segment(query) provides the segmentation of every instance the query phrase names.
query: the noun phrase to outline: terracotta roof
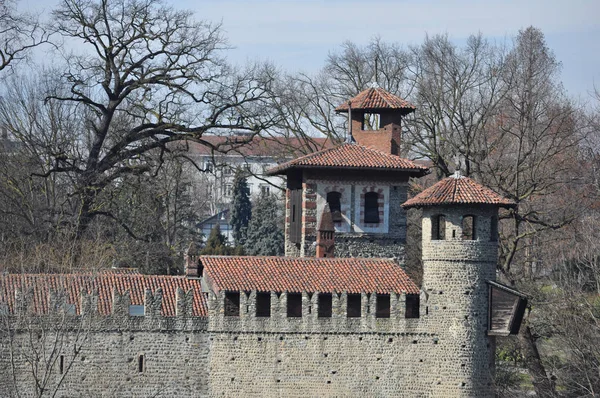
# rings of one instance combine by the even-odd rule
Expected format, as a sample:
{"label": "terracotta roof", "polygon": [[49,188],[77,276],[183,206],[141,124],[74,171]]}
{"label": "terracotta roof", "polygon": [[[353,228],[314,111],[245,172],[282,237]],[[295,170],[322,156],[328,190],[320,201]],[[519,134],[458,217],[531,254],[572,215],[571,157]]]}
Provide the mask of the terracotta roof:
{"label": "terracotta roof", "polygon": [[380,169],[401,171],[405,171],[418,176],[427,174],[428,168],[406,159],[357,144],[351,143],[345,143],[336,147],[324,150],[292,160],[267,170],[268,175],[284,174],[285,170],[297,168],[327,168],[350,169]]}
{"label": "terracotta roof", "polygon": [[473,179],[456,174],[438,182],[407,201],[402,206],[405,208],[427,206],[453,204],[491,204],[503,207],[515,207],[516,205],[513,201],[503,197],[497,193],[473,180]]}
{"label": "terracotta roof", "polygon": [[281,257],[210,256],[200,256],[200,261],[204,267],[204,274],[214,290],[245,291],[255,290],[265,292],[273,291],[278,292],[312,292],[387,293],[394,292],[398,293],[419,294],[419,289],[398,264],[393,259],[363,258],[303,258]]}
{"label": "terracotta roof", "polygon": [[112,306],[112,299],[114,289],[119,295],[129,290],[131,305],[143,305],[145,292],[148,287],[154,294],[158,288],[162,288],[163,293],[161,314],[165,316],[175,316],[176,300],[176,292],[178,287],[182,288],[185,292],[194,289],[193,310],[193,316],[207,316],[206,300],[198,279],[188,279],[182,276],[163,276],[126,273],[121,274],[101,272],[97,274],[86,273],[76,274],[10,274],[0,276],[0,303],[7,303],[11,312],[14,305],[15,293],[18,289],[24,292],[29,288],[33,288],[34,298],[34,308],[37,313],[48,313],[48,297],[49,291],[65,291],[67,295],[67,303],[76,305],[76,312],[80,313],[81,293],[98,292],[98,312],[104,315],[110,314]]}
{"label": "terracotta roof", "polygon": [[[356,96],[350,100],[352,109],[370,110],[393,109],[400,109],[409,110],[409,112],[415,111],[416,107],[405,100],[394,95],[379,87],[372,87],[361,92]],[[346,101],[335,109],[336,112],[348,112],[348,104]]]}
{"label": "terracotta roof", "polygon": [[304,155],[310,153],[333,146],[332,141],[326,138],[310,137],[303,139],[293,137],[289,137],[233,136],[228,137],[211,135],[206,134],[199,139],[203,142],[185,141],[181,141],[171,144],[173,147],[186,150],[195,155],[210,155],[222,152],[232,156],[249,156],[283,158],[287,158]]}
{"label": "terracotta roof", "polygon": [[139,275],[141,274],[137,268],[118,267],[118,268],[103,269],[99,271],[100,273],[111,274],[122,274]]}

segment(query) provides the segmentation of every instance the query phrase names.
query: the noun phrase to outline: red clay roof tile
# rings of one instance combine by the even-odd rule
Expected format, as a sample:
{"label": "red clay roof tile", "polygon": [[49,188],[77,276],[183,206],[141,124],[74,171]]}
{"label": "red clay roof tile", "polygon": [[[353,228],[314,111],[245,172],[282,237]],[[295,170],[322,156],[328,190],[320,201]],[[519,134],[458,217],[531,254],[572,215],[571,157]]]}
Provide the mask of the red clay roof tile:
{"label": "red clay roof tile", "polygon": [[199,279],[191,279],[181,276],[163,276],[128,273],[101,272],[97,274],[86,273],[76,274],[10,274],[0,276],[0,303],[6,303],[11,311],[14,307],[15,293],[18,289],[23,292],[32,287],[34,296],[33,305],[36,313],[48,313],[48,297],[49,291],[64,291],[67,296],[67,303],[76,305],[76,312],[80,313],[81,293],[91,293],[97,291],[98,295],[98,313],[105,315],[111,314],[113,291],[121,294],[129,290],[131,305],[143,305],[145,292],[148,287],[154,294],[159,287],[163,291],[161,312],[163,316],[176,316],[176,292],[178,287],[187,292],[192,289],[194,293],[192,315],[197,316],[207,316],[206,298],[202,291]]}
{"label": "red clay roof tile", "polygon": [[[361,92],[356,96],[350,100],[352,109],[370,110],[393,109],[403,109],[413,111],[417,108],[405,100],[394,95],[379,87],[372,87]],[[336,112],[348,112],[348,104],[346,101],[335,109]]]}
{"label": "red clay roof tile", "polygon": [[410,160],[393,155],[357,144],[351,143],[345,143],[336,147],[324,150],[292,160],[272,168],[267,171],[268,175],[284,174],[288,169],[315,168],[358,169],[368,170],[371,169],[380,169],[402,171],[408,172],[414,175],[421,176],[427,174],[429,169]]}
{"label": "red clay roof tile", "polygon": [[503,197],[497,193],[473,180],[473,179],[456,174],[456,175],[443,179],[405,202],[402,207],[406,208],[426,206],[453,204],[491,204],[503,207],[514,207],[517,205],[513,201]]}
{"label": "red clay roof tile", "polygon": [[399,265],[393,259],[365,258],[316,258],[221,256],[199,256],[204,269],[204,273],[212,283],[214,290],[278,292],[318,292],[379,293],[386,294],[391,292],[413,294],[418,294],[420,290]]}
{"label": "red clay roof tile", "polygon": [[305,154],[332,147],[334,144],[329,138],[310,137],[303,139],[292,137],[266,137],[256,136],[252,137],[240,136],[218,136],[205,134],[199,139],[204,143],[191,141],[180,141],[170,144],[175,148],[182,150],[188,150],[191,154],[198,155],[211,155],[214,151],[218,156],[218,152],[226,153],[231,156],[252,157],[261,157],[288,158]]}

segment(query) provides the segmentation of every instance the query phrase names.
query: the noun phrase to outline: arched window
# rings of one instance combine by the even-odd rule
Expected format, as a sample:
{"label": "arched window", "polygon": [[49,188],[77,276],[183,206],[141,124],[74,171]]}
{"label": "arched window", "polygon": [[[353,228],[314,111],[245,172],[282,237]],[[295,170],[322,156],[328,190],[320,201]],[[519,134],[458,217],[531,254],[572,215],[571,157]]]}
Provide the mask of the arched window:
{"label": "arched window", "polygon": [[446,228],[445,215],[437,215],[432,218],[432,235],[431,239],[434,240],[445,240],[445,232]]}
{"label": "arched window", "polygon": [[491,220],[490,221],[490,241],[495,242],[498,240],[498,220],[497,216],[492,216]]}
{"label": "arched window", "polygon": [[465,215],[467,216],[463,216],[462,225],[462,239],[465,240],[475,240],[476,238],[475,227],[475,223],[476,221],[475,216],[469,215]]}
{"label": "arched window", "polygon": [[369,192],[365,194],[364,211],[364,223],[380,223],[379,212],[378,193],[374,192]]}
{"label": "arched window", "polygon": [[339,192],[334,191],[327,193],[326,199],[330,209],[333,221],[334,222],[342,222],[341,207],[341,193]]}

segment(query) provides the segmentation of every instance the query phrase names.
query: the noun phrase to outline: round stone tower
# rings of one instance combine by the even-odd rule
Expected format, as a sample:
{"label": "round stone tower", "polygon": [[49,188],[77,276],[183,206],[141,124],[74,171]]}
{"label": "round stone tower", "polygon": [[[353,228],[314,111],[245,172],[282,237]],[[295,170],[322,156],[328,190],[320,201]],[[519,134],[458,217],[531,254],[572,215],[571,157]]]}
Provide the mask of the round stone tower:
{"label": "round stone tower", "polygon": [[515,204],[472,180],[457,174],[439,182],[403,204],[404,208],[419,207],[423,209],[422,227],[423,293],[421,309],[428,327],[439,336],[439,348],[430,360],[434,376],[431,396],[458,397],[494,397],[493,377],[494,369],[495,337],[488,335],[489,309],[489,281],[495,281],[498,250],[498,207],[511,207]]}

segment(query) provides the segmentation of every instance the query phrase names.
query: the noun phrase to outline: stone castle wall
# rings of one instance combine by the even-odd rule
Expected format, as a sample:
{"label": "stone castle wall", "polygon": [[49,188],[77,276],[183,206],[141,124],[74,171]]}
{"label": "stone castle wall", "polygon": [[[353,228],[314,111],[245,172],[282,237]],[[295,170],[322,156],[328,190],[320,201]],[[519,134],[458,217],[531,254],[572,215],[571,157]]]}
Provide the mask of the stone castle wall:
{"label": "stone castle wall", "polygon": [[[176,317],[164,317],[158,312],[160,295],[146,292],[145,317],[129,316],[127,295],[114,297],[112,312],[108,317],[93,313],[94,297],[82,297],[82,314],[53,318],[69,320],[61,328],[51,327],[52,316],[16,319],[11,330],[0,330],[0,387],[7,397],[15,394],[15,383],[24,397],[34,396],[29,359],[40,344],[50,347],[61,340],[52,371],[45,377],[51,387],[63,376],[58,369],[57,356],[64,355],[68,369],[58,396],[197,397],[313,397],[397,396],[403,397],[493,397],[493,370],[494,337],[487,337],[488,289],[486,281],[495,279],[497,244],[491,237],[492,219],[496,214],[496,208],[458,206],[446,208],[440,206],[423,210],[423,249],[424,271],[419,318],[406,318],[407,296],[390,293],[390,318],[376,318],[377,294],[361,294],[361,317],[349,318],[346,312],[348,296],[343,292],[332,294],[332,317],[318,318],[318,292],[302,293],[302,317],[287,317],[287,292],[271,292],[270,317],[256,317],[256,292],[240,292],[239,316],[224,316],[225,292],[208,292],[208,318],[191,317],[190,298],[178,292]],[[446,215],[445,240],[433,240],[431,232],[433,216]],[[465,215],[475,216],[476,240],[462,240],[462,220]],[[316,188],[308,186],[306,198],[317,200]],[[390,249],[402,254],[402,245],[397,242],[389,245]],[[376,238],[363,236],[357,242]],[[40,324],[28,325],[32,318]],[[17,311],[27,311],[24,304]]]}
{"label": "stone castle wall", "polygon": [[[37,397],[42,387],[45,392],[43,396],[70,397],[179,397],[208,396],[208,322],[206,318],[191,316],[191,308],[186,308],[186,302],[178,303],[178,315],[173,317],[164,317],[154,311],[151,301],[161,293],[155,295],[147,294],[146,316],[129,316],[128,295],[115,296],[111,314],[106,316],[93,311],[98,297],[83,295],[81,314],[72,314],[61,310],[43,315],[34,315],[27,303],[17,303],[13,312],[1,314],[0,339],[0,397]],[[64,308],[60,303],[55,303],[57,309]]]}
{"label": "stone castle wall", "polygon": [[415,397],[428,396],[434,383],[435,372],[431,372],[432,358],[438,356],[441,348],[439,334],[432,332],[427,318],[405,319],[405,296],[391,294],[390,318],[375,318],[376,295],[362,294],[361,318],[347,318],[346,313],[346,294],[333,295],[332,318],[318,318],[317,295],[303,294],[302,318],[288,318],[286,314],[287,293],[271,294],[271,316],[267,318],[255,318],[255,292],[246,295],[241,295],[240,306],[242,310],[239,317],[223,316],[223,293],[212,295],[209,301],[210,364],[209,381],[212,396],[239,397],[354,397],[361,396],[376,397]]}

